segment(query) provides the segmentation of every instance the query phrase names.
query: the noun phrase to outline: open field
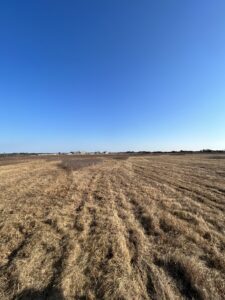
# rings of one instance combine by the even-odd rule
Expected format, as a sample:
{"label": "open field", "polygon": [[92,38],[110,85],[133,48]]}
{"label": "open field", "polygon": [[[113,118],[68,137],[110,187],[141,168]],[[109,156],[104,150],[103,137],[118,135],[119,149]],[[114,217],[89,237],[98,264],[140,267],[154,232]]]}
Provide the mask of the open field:
{"label": "open field", "polygon": [[149,299],[157,300],[170,299],[225,299],[225,160],[223,155],[164,155],[160,156],[143,156],[118,158],[114,157],[90,158],[83,163],[80,157],[76,163],[74,157],[64,159],[61,163],[59,157],[47,159],[43,158],[4,159],[0,161],[0,299],[50,299],[54,300],[73,299]]}

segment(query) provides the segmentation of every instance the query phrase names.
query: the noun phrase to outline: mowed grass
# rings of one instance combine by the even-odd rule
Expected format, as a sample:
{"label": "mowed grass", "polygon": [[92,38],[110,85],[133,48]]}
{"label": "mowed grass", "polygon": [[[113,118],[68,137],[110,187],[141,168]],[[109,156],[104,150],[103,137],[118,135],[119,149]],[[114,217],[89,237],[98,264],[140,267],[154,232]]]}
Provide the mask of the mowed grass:
{"label": "mowed grass", "polygon": [[39,158],[5,159],[0,161],[0,299],[158,299],[225,299],[225,159],[220,155],[163,155],[159,156],[115,157],[63,157]]}

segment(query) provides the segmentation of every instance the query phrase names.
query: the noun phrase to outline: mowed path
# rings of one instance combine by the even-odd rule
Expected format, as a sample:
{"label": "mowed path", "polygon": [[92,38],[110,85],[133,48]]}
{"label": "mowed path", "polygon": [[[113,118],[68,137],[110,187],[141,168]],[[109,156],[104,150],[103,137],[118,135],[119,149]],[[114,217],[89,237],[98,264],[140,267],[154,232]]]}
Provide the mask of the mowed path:
{"label": "mowed path", "polygon": [[104,159],[102,163],[74,171],[66,171],[59,167],[58,162],[34,159],[15,164],[0,166],[0,299],[160,299],[225,299],[225,160],[215,157],[192,155],[194,156],[159,156],[131,157],[126,160]]}

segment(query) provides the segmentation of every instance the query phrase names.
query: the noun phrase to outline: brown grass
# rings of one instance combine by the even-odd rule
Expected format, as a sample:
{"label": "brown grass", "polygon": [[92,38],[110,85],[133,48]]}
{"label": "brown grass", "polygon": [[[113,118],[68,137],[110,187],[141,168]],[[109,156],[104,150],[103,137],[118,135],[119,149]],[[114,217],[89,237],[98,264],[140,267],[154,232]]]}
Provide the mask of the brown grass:
{"label": "brown grass", "polygon": [[68,158],[64,158],[59,165],[62,168],[66,170],[73,171],[81,169],[86,167],[95,165],[103,161],[102,160],[101,158],[90,157],[92,158],[79,158],[81,157],[75,158],[70,158],[66,157]]}
{"label": "brown grass", "polygon": [[0,169],[0,299],[158,299],[224,299],[225,289],[225,160],[218,158],[211,159],[206,155],[194,155],[176,156],[153,156],[131,157],[127,159],[115,159],[111,157],[101,159],[92,157],[92,161],[73,157],[67,158],[59,165],[58,157],[51,160],[27,158],[19,163],[1,164]]}

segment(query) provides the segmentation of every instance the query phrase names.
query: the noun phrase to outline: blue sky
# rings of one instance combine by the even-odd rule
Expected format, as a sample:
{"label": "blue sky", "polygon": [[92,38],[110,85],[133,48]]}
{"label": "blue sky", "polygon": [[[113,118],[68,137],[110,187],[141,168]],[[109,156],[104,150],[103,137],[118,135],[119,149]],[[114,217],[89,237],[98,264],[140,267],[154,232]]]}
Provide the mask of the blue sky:
{"label": "blue sky", "polygon": [[215,148],[225,149],[225,1],[167,0],[125,0],[83,0],[60,1],[54,0],[22,1],[0,1],[0,152],[27,151],[40,151],[101,150],[121,151],[132,150],[167,150]]}

